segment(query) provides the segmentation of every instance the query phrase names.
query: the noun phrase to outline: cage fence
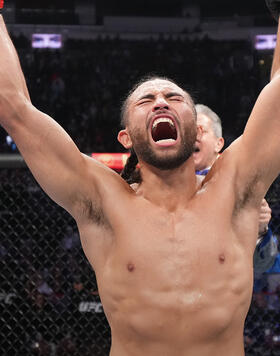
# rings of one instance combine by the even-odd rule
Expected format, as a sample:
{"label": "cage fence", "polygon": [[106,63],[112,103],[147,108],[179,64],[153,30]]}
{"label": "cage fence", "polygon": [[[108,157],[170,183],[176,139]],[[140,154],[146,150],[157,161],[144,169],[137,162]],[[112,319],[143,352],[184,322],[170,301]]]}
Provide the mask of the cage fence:
{"label": "cage fence", "polygon": [[[108,356],[110,347],[110,329],[105,316],[99,296],[94,273],[83,252],[75,222],[69,214],[50,200],[38,185],[22,159],[2,160],[0,166],[0,327],[0,354],[18,356],[27,355],[60,356],[64,355],[85,356]],[[247,355],[255,356],[260,355],[280,355],[280,306],[278,292],[269,290],[266,285],[269,274],[263,276],[263,288],[253,294],[252,303],[246,320],[244,336]],[[271,187],[267,195],[267,199],[272,209],[273,214],[270,226],[277,237],[280,232],[280,182],[278,178]]]}
{"label": "cage fence", "polygon": [[110,340],[110,330],[98,294],[95,276],[83,253],[75,223],[71,216],[51,201],[38,185],[27,168],[13,168],[0,168],[0,283],[0,354],[17,356],[42,355],[97,355],[104,356],[109,354]]}

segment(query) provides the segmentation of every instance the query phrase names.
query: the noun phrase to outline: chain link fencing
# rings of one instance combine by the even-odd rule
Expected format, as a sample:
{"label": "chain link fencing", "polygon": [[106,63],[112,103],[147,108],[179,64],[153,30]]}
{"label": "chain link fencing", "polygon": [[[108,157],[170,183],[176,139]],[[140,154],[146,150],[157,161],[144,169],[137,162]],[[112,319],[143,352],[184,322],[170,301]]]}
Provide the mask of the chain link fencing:
{"label": "chain link fencing", "polygon": [[[279,253],[277,259],[270,273],[264,273],[261,279],[255,282],[254,291],[250,308],[245,325],[245,335],[246,356],[280,356],[280,257]],[[272,217],[270,223],[270,227],[274,235],[278,242],[278,252],[279,250],[280,222],[280,175],[271,186],[267,194],[266,198],[272,210]]]}
{"label": "chain link fencing", "polygon": [[25,168],[0,169],[0,291],[0,355],[26,356],[33,355],[47,355],[108,356],[110,345],[110,332],[98,294],[94,272],[87,261],[82,250],[75,222],[69,214],[51,201],[34,180],[29,170]]}
{"label": "chain link fencing", "polygon": [[[75,222],[67,212],[52,202],[35,181],[30,172],[20,160],[8,168],[0,168],[0,338],[0,355],[27,356],[35,355],[46,356],[108,356],[110,347],[110,330],[99,297],[94,273],[82,250]],[[280,309],[269,301],[270,297],[279,304],[279,296],[275,293],[271,293],[266,287],[267,276],[265,275],[263,288],[253,295],[252,304],[245,325],[245,334],[246,356],[280,355]],[[278,178],[272,186],[267,197],[273,212],[271,227],[277,236],[280,231],[280,182]]]}

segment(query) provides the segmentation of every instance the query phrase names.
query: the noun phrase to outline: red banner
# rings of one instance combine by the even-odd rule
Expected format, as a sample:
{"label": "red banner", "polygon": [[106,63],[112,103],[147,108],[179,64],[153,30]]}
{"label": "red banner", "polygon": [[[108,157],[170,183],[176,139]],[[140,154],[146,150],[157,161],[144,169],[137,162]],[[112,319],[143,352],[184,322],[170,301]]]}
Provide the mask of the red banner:
{"label": "red banner", "polygon": [[126,162],[129,155],[128,153],[92,153],[91,156],[98,161],[102,163],[112,169],[119,171],[121,171],[125,165]]}

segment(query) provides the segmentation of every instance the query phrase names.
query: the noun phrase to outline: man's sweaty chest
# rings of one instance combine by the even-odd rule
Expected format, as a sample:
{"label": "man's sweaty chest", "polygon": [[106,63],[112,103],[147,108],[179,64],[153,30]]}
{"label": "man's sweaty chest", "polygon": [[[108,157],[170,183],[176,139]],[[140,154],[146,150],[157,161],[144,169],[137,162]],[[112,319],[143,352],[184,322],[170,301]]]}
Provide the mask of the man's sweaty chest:
{"label": "man's sweaty chest", "polygon": [[[105,307],[108,311],[109,319],[111,315],[139,331],[149,330],[147,319],[154,324],[167,325],[172,314],[174,325],[181,324],[182,330],[186,328],[190,316],[194,323],[196,316],[199,323],[209,320],[217,324],[217,328],[222,328],[227,324],[240,300],[246,300],[248,282],[250,278],[244,267],[248,261],[243,249],[236,243],[235,236],[226,224],[217,224],[214,213],[201,208],[199,213],[194,209],[184,211],[179,214],[163,214],[152,210],[141,215],[132,210],[125,227],[120,229],[121,235],[116,237],[115,243],[102,275],[102,279],[99,285],[101,294],[104,298]],[[227,301],[231,300],[232,306],[228,308]],[[121,318],[126,316],[125,321]],[[232,298],[237,295],[237,299]]]}
{"label": "man's sweaty chest", "polygon": [[114,246],[107,265],[109,274],[116,273],[121,285],[124,277],[125,283],[137,286],[145,279],[144,288],[151,288],[155,290],[168,292],[175,291],[183,294],[193,289],[207,288],[208,282],[214,276],[226,280],[231,272],[242,259],[242,250],[236,240],[235,236],[228,223],[220,221],[221,219],[213,209],[200,208],[198,212],[193,206],[191,210],[185,209],[178,213],[163,212],[162,209],[151,209],[142,213],[132,209],[127,217],[126,221],[118,231],[119,235],[115,239]]}
{"label": "man's sweaty chest", "polygon": [[225,265],[230,258],[234,243],[234,237],[232,232],[227,224],[215,221],[218,217],[214,214],[208,211],[192,212],[186,210],[178,215],[169,213],[163,214],[157,214],[153,212],[134,218],[132,216],[128,217],[129,225],[116,240],[116,245],[114,253],[126,260],[127,271],[136,273],[139,268],[151,265],[151,270],[164,270],[172,275],[176,272],[182,271],[197,270],[210,263],[214,265]]}

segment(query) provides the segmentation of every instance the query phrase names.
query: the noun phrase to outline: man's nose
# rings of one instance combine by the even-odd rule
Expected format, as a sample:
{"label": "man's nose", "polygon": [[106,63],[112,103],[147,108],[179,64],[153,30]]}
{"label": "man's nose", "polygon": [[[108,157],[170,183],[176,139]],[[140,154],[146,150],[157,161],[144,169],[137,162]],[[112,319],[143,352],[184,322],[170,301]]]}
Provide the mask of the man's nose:
{"label": "man's nose", "polygon": [[155,102],[154,104],[153,111],[156,111],[164,109],[167,110],[169,109],[169,106],[167,102],[164,98],[158,98]]}

